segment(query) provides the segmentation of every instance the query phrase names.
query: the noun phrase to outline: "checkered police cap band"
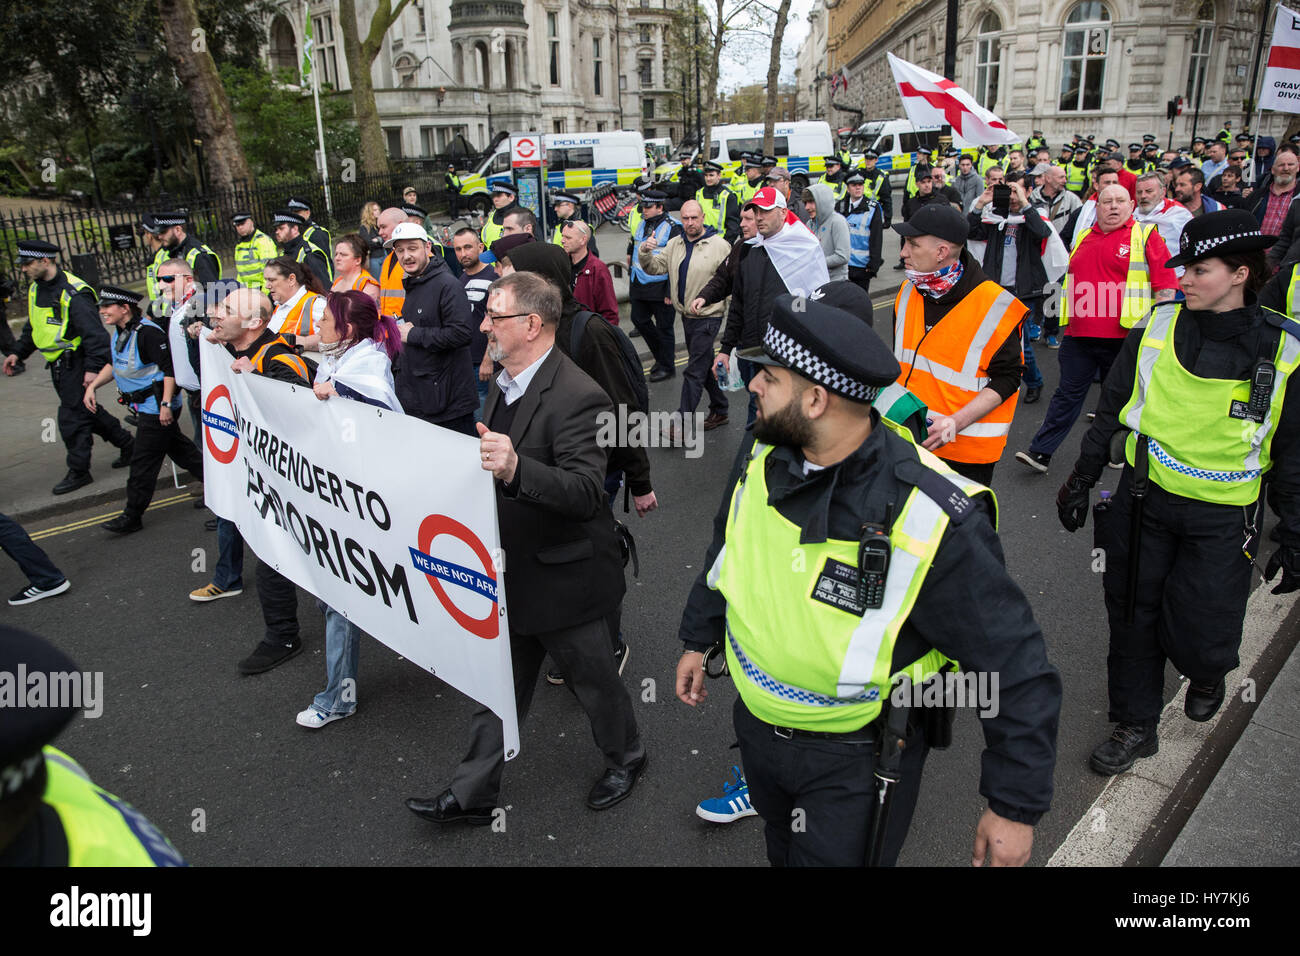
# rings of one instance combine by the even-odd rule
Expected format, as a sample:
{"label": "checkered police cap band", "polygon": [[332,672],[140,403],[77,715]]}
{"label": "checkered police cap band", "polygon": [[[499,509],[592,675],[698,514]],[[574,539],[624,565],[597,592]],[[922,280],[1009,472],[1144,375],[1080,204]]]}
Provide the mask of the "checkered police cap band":
{"label": "checkered police cap band", "polygon": [[100,290],[99,297],[100,303],[118,303],[126,305],[140,305],[140,296],[128,293],[110,287],[106,287]]}
{"label": "checkered police cap band", "polygon": [[879,388],[871,387],[843,373],[783,332],[769,324],[765,332],[764,347],[769,353],[806,377],[832,391],[854,400],[869,403],[873,401],[879,392]]}
{"label": "checkered police cap band", "polygon": [[165,228],[173,226],[184,226],[186,222],[186,218],[184,214],[178,213],[159,213],[154,216],[154,220],[159,227]]}
{"label": "checkered police cap band", "polygon": [[53,259],[58,257],[58,250],[51,250],[30,246],[20,241],[17,246],[17,253],[19,258],[30,259],[46,258]]}
{"label": "checkered police cap band", "polygon": [[273,216],[273,222],[277,224],[281,223],[299,226],[303,226],[303,220],[294,213],[278,212]]}
{"label": "checkered police cap band", "polygon": [[1243,238],[1262,238],[1262,233],[1258,229],[1249,231],[1211,237],[1198,240],[1194,244],[1190,243],[1186,231],[1182,234],[1180,244],[1180,253],[1184,255],[1190,255],[1195,258],[1201,258],[1214,249],[1223,244]]}
{"label": "checkered police cap band", "polygon": [[288,208],[298,210],[310,210],[311,206],[301,199],[295,197],[291,197],[286,204]]}

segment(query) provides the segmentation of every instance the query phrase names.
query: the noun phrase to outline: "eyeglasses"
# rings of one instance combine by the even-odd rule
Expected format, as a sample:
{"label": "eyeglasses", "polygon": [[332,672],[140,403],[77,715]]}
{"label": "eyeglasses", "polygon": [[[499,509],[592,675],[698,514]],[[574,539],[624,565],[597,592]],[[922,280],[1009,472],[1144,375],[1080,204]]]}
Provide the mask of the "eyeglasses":
{"label": "eyeglasses", "polygon": [[486,317],[494,324],[503,319],[529,316],[535,313],[498,314],[486,313]]}

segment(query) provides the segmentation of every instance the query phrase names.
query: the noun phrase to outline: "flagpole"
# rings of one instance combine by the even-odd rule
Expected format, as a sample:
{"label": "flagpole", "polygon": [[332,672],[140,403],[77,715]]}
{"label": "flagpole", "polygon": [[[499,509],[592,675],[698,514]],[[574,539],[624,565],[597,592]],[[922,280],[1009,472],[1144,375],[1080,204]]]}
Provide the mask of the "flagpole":
{"label": "flagpole", "polygon": [[[1249,162],[1251,175],[1250,179],[1252,186],[1254,183],[1255,160],[1258,154],[1258,145],[1260,133],[1260,125],[1262,121],[1262,89],[1267,73],[1267,67],[1260,72],[1258,79],[1259,85],[1252,91],[1255,92],[1256,119],[1250,130],[1252,137]],[[1271,7],[1275,18],[1277,5],[1265,3],[1266,16],[1261,25],[1260,38],[1260,45],[1262,50],[1264,35],[1269,25],[1268,12]],[[1256,69],[1258,70],[1259,62],[1257,58]]]}
{"label": "flagpole", "polygon": [[318,70],[313,69],[313,92],[319,148],[318,161],[323,185],[327,213],[332,220],[332,200],[329,182],[319,98]]}

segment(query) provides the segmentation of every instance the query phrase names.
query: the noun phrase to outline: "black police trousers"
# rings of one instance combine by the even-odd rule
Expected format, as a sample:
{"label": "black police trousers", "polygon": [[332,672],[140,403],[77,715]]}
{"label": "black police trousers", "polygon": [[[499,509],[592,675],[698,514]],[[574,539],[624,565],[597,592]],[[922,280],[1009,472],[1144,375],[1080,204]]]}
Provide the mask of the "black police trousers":
{"label": "black police trousers", "polygon": [[1247,509],[1198,501],[1175,495],[1150,482],[1143,509],[1137,600],[1133,624],[1125,623],[1129,556],[1131,467],[1126,465],[1109,511],[1094,532],[1094,541],[1105,557],[1103,584],[1110,631],[1108,660],[1109,720],[1155,726],[1162,709],[1166,659],[1195,685],[1212,686],[1239,664],[1238,655],[1246,606],[1250,591],[1252,565],[1242,550]]}
{"label": "black police trousers", "polygon": [[51,379],[60,401],[57,417],[58,428],[67,450],[66,460],[69,471],[81,475],[90,471],[94,435],[98,436],[120,450],[126,448],[132,441],[132,435],[101,404],[93,414],[83,404],[85,389],[83,382],[85,370],[84,359],[80,352],[65,351],[58,361],[51,366]]}
{"label": "black police trousers", "polygon": [[[655,359],[654,365],[675,375],[675,325],[677,313],[673,306],[660,299],[644,299],[632,298],[630,302],[630,316],[635,327],[640,333],[643,341]],[[663,294],[667,294],[669,287],[668,282],[662,282]]]}
{"label": "black police trousers", "polygon": [[[873,743],[844,743],[829,739],[778,736],[773,726],[759,721],[737,697],[733,716],[751,802],[765,823],[765,835],[769,862],[774,866],[862,867],[866,862],[868,836],[876,807]],[[893,866],[901,850],[919,795],[920,780],[928,748],[919,730],[911,730],[903,752],[901,782],[895,786],[880,859],[884,866]]]}
{"label": "black police trousers", "polygon": [[869,295],[872,276],[865,267],[857,267],[849,265],[848,270],[848,279]]}
{"label": "black police trousers", "polygon": [[[170,457],[174,463],[202,482],[203,476],[203,456],[190,438],[183,434],[175,417],[170,425],[161,425],[158,415],[138,412],[138,425],[127,485],[127,495],[124,515],[138,520],[148,507],[154,494],[158,475],[165,457]],[[173,416],[181,414],[178,409]]]}

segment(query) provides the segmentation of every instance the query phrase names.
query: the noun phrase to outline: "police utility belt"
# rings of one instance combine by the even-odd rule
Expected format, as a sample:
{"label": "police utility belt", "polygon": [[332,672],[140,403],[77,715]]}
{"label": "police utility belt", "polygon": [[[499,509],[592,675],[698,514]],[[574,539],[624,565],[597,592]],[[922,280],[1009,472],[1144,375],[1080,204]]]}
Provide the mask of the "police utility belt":
{"label": "police utility belt", "polygon": [[143,404],[151,398],[157,399],[159,408],[163,408],[163,382],[155,382],[150,386],[136,391],[126,392],[119,390],[118,403],[124,406],[128,406],[132,404]]}

